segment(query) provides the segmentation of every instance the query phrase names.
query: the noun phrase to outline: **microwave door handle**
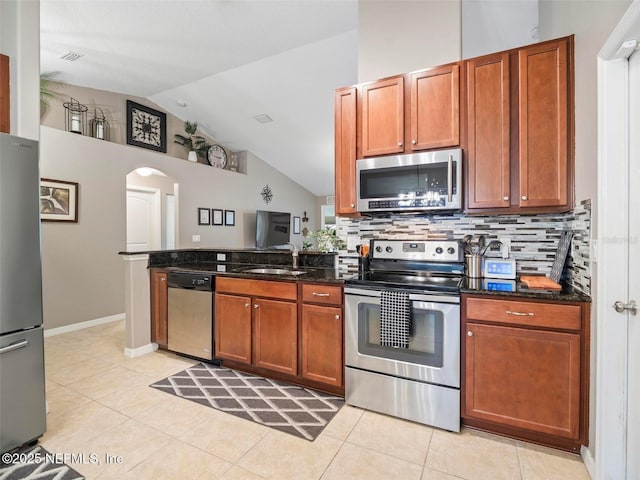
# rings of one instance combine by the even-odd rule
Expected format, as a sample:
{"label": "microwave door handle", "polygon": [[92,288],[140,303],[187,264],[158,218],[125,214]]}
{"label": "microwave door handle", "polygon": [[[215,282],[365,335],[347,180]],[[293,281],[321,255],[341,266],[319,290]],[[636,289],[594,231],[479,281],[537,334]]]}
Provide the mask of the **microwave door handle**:
{"label": "microwave door handle", "polygon": [[450,154],[448,160],[448,194],[448,201],[450,204],[453,200],[453,184],[452,186],[453,180],[453,156],[454,155]]}

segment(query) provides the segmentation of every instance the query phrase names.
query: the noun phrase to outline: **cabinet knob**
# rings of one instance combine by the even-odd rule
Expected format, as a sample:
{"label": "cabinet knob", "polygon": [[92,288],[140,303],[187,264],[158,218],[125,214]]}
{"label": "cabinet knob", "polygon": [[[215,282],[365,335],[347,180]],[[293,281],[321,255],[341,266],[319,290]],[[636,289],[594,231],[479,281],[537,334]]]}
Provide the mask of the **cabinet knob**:
{"label": "cabinet knob", "polygon": [[520,198],[525,201],[529,198],[525,195],[524,195]]}
{"label": "cabinet knob", "polygon": [[259,305],[258,304],[254,304],[253,307],[254,309],[258,309],[259,307]]}
{"label": "cabinet knob", "polygon": [[415,145],[417,144],[417,142],[414,138],[414,140],[412,140],[412,144]]}
{"label": "cabinet knob", "polygon": [[247,308],[251,307],[250,306],[250,304],[249,303],[245,303],[244,307]]}
{"label": "cabinet knob", "polygon": [[355,204],[353,203],[351,203],[350,206],[350,208],[355,208]]}
{"label": "cabinet knob", "polygon": [[328,297],[331,295],[328,293],[324,293],[312,292],[313,297],[314,296],[323,297]]}
{"label": "cabinet knob", "polygon": [[467,334],[467,336],[471,337],[473,336],[473,332],[472,331],[468,331]]}
{"label": "cabinet knob", "polygon": [[398,146],[401,147],[403,146],[403,143],[402,142],[398,142]]}
{"label": "cabinet knob", "polygon": [[503,201],[509,201],[509,197],[508,196],[504,196],[503,199]]}
{"label": "cabinet knob", "polygon": [[336,314],[335,317],[336,320],[339,320],[340,319],[340,315]]}
{"label": "cabinet knob", "polygon": [[161,282],[165,282],[166,280],[166,278],[162,277],[160,279]]}

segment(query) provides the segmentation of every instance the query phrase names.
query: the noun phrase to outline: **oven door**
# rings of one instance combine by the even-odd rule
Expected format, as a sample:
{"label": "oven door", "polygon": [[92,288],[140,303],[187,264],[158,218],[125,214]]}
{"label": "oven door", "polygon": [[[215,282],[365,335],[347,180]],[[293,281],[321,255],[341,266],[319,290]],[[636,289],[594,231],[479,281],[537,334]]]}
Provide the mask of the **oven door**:
{"label": "oven door", "polygon": [[457,388],[460,388],[460,316],[459,297],[451,296],[411,295],[412,311],[412,330],[408,349],[380,346],[380,291],[351,288],[345,288],[345,363],[348,367]]}

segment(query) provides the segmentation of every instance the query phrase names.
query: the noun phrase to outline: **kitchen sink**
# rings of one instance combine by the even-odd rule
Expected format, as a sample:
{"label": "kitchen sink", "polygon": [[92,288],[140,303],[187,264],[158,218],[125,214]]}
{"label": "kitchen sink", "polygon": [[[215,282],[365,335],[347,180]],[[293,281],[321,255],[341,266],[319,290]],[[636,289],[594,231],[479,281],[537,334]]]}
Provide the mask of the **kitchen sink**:
{"label": "kitchen sink", "polygon": [[267,274],[270,275],[291,275],[295,276],[304,274],[307,272],[296,270],[292,270],[277,268],[252,268],[254,269],[243,270],[243,273]]}

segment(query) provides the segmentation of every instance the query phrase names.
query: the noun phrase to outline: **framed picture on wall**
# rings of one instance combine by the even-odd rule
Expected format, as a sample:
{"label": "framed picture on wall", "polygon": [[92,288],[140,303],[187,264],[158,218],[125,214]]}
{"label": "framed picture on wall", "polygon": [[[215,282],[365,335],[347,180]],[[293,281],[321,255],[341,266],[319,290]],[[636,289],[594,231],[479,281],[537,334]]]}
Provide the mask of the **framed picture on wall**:
{"label": "framed picture on wall", "polygon": [[42,221],[78,223],[78,193],[79,183],[42,178],[40,181],[40,212]]}
{"label": "framed picture on wall", "polygon": [[301,232],[301,224],[300,222],[301,220],[299,216],[294,216],[293,219],[293,234],[300,234]]}
{"label": "framed picture on wall", "polygon": [[210,210],[207,208],[198,208],[198,225],[210,225]]}
{"label": "framed picture on wall", "polygon": [[212,221],[212,225],[223,225],[223,210],[221,209],[212,209],[213,220]]}
{"label": "framed picture on wall", "polygon": [[225,210],[225,225],[228,226],[234,226],[235,224],[235,211],[233,210]]}
{"label": "framed picture on wall", "polygon": [[165,113],[137,103],[130,100],[126,100],[127,144],[158,151],[166,153],[167,149],[166,126],[166,115]]}

